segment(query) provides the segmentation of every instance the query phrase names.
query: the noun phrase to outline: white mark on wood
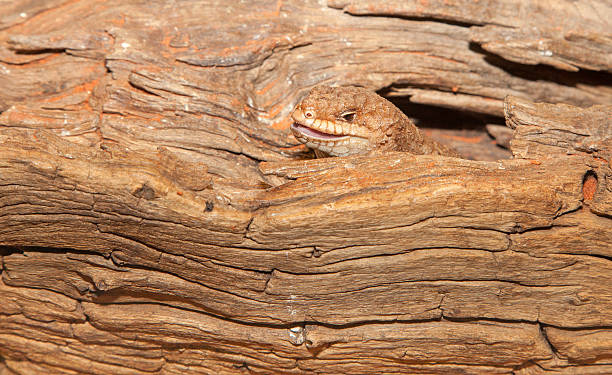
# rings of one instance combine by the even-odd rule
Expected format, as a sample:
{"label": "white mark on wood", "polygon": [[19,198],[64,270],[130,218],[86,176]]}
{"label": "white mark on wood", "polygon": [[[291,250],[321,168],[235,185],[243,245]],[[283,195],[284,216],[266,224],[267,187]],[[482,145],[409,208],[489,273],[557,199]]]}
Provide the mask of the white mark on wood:
{"label": "white mark on wood", "polygon": [[289,304],[287,307],[287,311],[289,312],[290,316],[294,316],[297,314],[297,310],[294,308],[292,304],[296,297],[295,295],[290,295],[290,299]]}
{"label": "white mark on wood", "polygon": [[391,166],[395,166],[400,164],[402,161],[402,160],[398,158],[399,159],[395,159],[392,163]]}
{"label": "white mark on wood", "polygon": [[130,43],[125,42],[121,43],[121,47],[125,49],[129,48],[132,45],[128,44]]}
{"label": "white mark on wood", "polygon": [[297,326],[289,329],[289,337],[291,342],[295,345],[300,345],[305,342],[304,331],[303,327]]}
{"label": "white mark on wood", "polygon": [[553,52],[547,49],[545,49],[544,41],[540,40],[538,43],[538,47],[539,51],[538,51],[540,55],[549,57],[553,55]]}
{"label": "white mark on wood", "polygon": [[27,17],[27,13],[23,12],[21,14],[20,12],[20,17],[25,18]]}

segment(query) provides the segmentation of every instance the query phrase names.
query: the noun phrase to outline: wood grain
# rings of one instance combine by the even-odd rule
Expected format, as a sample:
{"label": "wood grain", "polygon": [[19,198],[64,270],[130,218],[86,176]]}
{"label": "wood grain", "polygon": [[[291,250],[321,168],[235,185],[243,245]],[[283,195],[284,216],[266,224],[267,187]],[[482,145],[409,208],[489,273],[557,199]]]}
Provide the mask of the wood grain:
{"label": "wood grain", "polygon": [[[0,6],[0,354],[1,374],[232,374],[236,373],[603,374],[612,372],[612,175],[610,6],[604,1],[400,2],[259,0],[245,3],[220,1],[138,2],[85,0],[81,1],[22,1]],[[393,153],[371,157],[314,159],[290,134],[288,113],[309,88],[320,83],[365,86],[390,98],[431,135],[464,151],[472,160]]]}

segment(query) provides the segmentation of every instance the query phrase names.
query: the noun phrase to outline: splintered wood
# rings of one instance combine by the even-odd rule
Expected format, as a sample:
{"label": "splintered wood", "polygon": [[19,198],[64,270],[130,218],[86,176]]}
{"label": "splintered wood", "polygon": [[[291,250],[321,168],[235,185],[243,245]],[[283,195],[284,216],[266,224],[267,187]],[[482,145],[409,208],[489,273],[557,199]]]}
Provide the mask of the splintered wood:
{"label": "splintered wood", "polygon": [[[612,8],[606,1],[409,2],[364,0],[141,2],[79,0],[5,2],[0,13],[0,374],[232,374],[236,373],[341,374],[369,373],[460,374],[612,374],[612,40],[609,33]],[[314,159],[289,131],[291,109],[310,88],[319,83],[362,86],[387,96],[430,135],[450,144],[473,160],[391,153],[370,157]]]}

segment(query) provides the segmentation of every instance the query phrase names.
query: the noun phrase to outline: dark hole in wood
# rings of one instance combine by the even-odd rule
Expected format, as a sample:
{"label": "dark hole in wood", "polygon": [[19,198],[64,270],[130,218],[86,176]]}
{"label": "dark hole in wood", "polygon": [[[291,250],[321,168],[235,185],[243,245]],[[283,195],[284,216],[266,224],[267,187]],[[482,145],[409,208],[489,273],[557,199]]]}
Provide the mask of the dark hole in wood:
{"label": "dark hole in wood", "polygon": [[208,212],[212,211],[214,207],[214,202],[210,201],[206,201],[205,211]]}
{"label": "dark hole in wood", "polygon": [[456,129],[464,129],[485,131],[486,124],[494,124],[505,125],[504,118],[500,116],[495,116],[467,111],[462,111],[431,105],[411,103],[409,96],[388,96],[390,89],[384,89],[376,92],[390,101],[412,119],[418,127],[423,128]]}
{"label": "dark hole in wood", "polygon": [[497,145],[486,129],[486,125],[493,124],[505,126],[504,117],[440,107],[435,105],[417,104],[410,102],[409,96],[391,96],[387,95],[393,88],[386,88],[376,92],[390,101],[412,119],[417,126],[435,139],[451,146],[463,156],[468,159],[477,160],[486,160],[491,161],[511,158],[511,154],[508,150]]}
{"label": "dark hole in wood", "polygon": [[558,69],[549,65],[541,64],[532,65],[513,62],[485,50],[478,43],[470,42],[469,49],[477,53],[482,54],[486,62],[501,69],[514,76],[531,81],[547,81],[570,87],[576,87],[580,85],[603,86],[608,86],[612,85],[612,74],[602,71],[596,71],[583,68],[576,72],[572,72]]}

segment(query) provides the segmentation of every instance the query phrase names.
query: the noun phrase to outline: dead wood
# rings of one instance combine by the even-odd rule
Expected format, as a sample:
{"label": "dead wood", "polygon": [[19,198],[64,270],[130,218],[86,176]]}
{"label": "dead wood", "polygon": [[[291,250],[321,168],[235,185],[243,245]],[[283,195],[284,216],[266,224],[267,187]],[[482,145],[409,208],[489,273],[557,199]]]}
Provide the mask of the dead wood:
{"label": "dead wood", "polygon": [[[603,1],[536,1],[468,2],[338,1],[169,2],[83,1],[9,2],[0,11],[0,374],[283,373],[601,374],[612,372],[612,115],[610,5]],[[393,153],[380,156],[306,160],[309,154],[290,134],[288,113],[310,86],[320,83],[362,85],[388,96],[431,135],[456,147],[472,160]]]}

